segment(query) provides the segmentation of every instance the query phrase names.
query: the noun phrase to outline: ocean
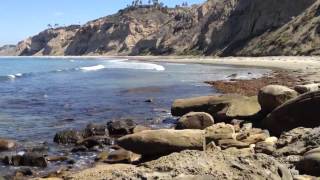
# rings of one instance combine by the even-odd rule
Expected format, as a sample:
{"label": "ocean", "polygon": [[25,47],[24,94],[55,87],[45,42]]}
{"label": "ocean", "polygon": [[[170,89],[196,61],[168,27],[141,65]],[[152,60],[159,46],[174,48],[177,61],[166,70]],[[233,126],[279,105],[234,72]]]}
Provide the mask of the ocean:
{"label": "ocean", "polygon": [[[161,127],[167,125],[161,121],[167,118],[171,118],[170,107],[173,101],[178,98],[184,98],[196,96],[216,94],[216,90],[204,83],[204,81],[221,80],[228,79],[233,74],[237,74],[237,78],[247,79],[260,77],[271,71],[264,69],[243,68],[227,66],[218,66],[194,64],[157,63],[119,59],[97,58],[67,58],[3,57],[0,61],[0,137],[17,140],[20,144],[37,143],[46,143],[54,145],[52,141],[56,132],[65,129],[83,129],[89,122],[102,123],[113,120],[126,119],[133,119],[138,123]],[[145,101],[152,98],[152,103]]]}

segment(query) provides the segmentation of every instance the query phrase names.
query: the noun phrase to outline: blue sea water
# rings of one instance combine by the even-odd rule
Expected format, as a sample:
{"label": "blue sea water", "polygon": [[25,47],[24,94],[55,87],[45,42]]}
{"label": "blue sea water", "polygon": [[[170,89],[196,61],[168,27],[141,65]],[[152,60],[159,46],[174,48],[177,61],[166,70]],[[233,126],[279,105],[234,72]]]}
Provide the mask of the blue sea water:
{"label": "blue sea water", "polygon": [[[211,87],[205,84],[204,81],[229,79],[231,74],[237,74],[237,78],[255,78],[270,72],[265,69],[239,68],[227,66],[214,66],[195,64],[155,63],[150,62],[134,61],[123,59],[67,58],[1,57],[0,62],[0,138],[7,138],[17,140],[22,147],[18,151],[22,150],[26,147],[45,142],[50,145],[50,152],[56,153],[64,150],[52,143],[55,132],[66,129],[83,129],[89,122],[104,123],[111,120],[116,120],[129,118],[143,124],[151,124],[155,126],[166,126],[162,123],[163,119],[170,117],[170,107],[174,99],[213,94],[218,93]],[[75,155],[76,165],[80,167],[94,159],[90,154],[83,156]],[[9,167],[0,164],[0,174],[15,172],[16,167]],[[153,99],[152,103],[144,102],[149,99]],[[49,169],[56,167],[52,163]]]}
{"label": "blue sea water", "polygon": [[[40,141],[51,141],[56,131],[68,128],[83,128],[88,122],[105,122],[118,119],[129,118],[133,119],[140,123],[159,122],[163,119],[170,116],[170,105],[174,99],[217,93],[214,89],[202,83],[207,80],[217,80],[226,79],[229,75],[237,73],[239,78],[251,78],[260,76],[269,71],[264,69],[239,68],[224,66],[212,66],[196,64],[150,63],[116,59],[52,58],[33,58],[21,57],[19,58],[0,58],[0,137],[15,139],[21,141],[35,140]],[[153,103],[146,103],[145,100],[153,98]]]}

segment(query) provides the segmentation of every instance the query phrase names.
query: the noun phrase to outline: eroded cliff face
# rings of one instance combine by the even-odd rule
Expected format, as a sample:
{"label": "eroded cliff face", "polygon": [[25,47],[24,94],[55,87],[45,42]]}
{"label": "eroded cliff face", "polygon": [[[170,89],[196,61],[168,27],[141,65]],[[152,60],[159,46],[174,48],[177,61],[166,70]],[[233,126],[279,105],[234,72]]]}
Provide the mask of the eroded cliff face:
{"label": "eroded cliff face", "polygon": [[[21,42],[17,45],[15,54],[20,55],[217,55],[222,56],[235,55],[262,55],[290,53],[290,50],[278,50],[280,46],[274,46],[275,36],[284,36],[289,33],[282,29],[287,29],[294,24],[298,27],[302,27],[306,22],[312,24],[310,18],[301,18],[310,11],[315,11],[310,9],[315,0],[210,0],[200,5],[196,5],[186,8],[164,8],[145,6],[121,10],[116,14],[91,21],[82,26],[72,26],[46,30]],[[286,41],[283,45],[289,48],[290,43]],[[264,50],[273,46],[275,50],[266,51]],[[264,46],[259,45],[262,39]],[[289,34],[293,35],[291,31]]]}
{"label": "eroded cliff face", "polygon": [[237,55],[246,56],[261,56],[294,55],[320,55],[320,4],[320,0],[313,4],[313,5],[300,15],[298,17],[294,18],[288,23],[275,31],[267,32],[262,35],[251,40],[245,45],[243,49],[236,53]]}

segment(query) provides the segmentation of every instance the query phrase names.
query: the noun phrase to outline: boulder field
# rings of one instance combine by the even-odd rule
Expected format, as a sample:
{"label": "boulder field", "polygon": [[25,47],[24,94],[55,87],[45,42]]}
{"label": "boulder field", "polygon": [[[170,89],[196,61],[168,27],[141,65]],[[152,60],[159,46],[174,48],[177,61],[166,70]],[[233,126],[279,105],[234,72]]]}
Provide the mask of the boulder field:
{"label": "boulder field", "polygon": [[[319,176],[320,156],[320,121],[316,118],[320,116],[318,109],[320,105],[320,92],[312,85],[305,85],[306,89],[298,92],[285,86],[269,85],[257,92],[258,96],[250,97],[235,95],[225,95],[198,97],[175,100],[172,106],[172,114],[177,116],[175,127],[168,129],[155,129],[137,124],[131,120],[112,121],[101,124],[90,124],[82,130],[65,130],[58,132],[54,138],[55,143],[71,147],[71,153],[77,153],[96,152],[96,166],[77,173],[65,170],[52,177],[68,179],[246,179],[253,180],[257,179],[286,180],[315,179]],[[16,166],[37,166],[41,168],[48,166],[55,160],[70,164],[70,159],[66,157],[52,157],[37,153],[27,153],[22,155],[6,156],[3,160],[7,165]],[[10,141],[2,140],[1,147],[14,148]]]}

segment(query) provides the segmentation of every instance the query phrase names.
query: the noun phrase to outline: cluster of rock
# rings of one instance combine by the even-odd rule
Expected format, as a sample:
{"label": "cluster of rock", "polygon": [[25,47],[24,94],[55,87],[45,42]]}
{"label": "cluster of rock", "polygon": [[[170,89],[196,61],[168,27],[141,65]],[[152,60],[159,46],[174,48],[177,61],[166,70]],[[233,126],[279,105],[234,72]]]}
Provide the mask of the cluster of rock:
{"label": "cluster of rock", "polygon": [[[177,120],[175,129],[153,129],[136,124],[130,120],[112,121],[105,124],[89,124],[84,130],[65,130],[57,133],[54,139],[55,143],[72,146],[71,153],[88,152],[99,152],[95,160],[104,164],[102,173],[93,173],[88,170],[78,174],[84,179],[90,177],[94,178],[93,174],[104,174],[103,178],[160,179],[256,179],[281,179],[285,180],[298,179],[310,179],[320,176],[320,121],[316,120],[319,115],[320,95],[319,86],[314,84],[297,86],[294,90],[287,87],[276,85],[270,85],[261,89],[257,96],[249,97],[234,95],[218,95],[176,100],[172,106],[172,114],[181,117]],[[46,167],[50,161],[68,161],[68,158],[52,157],[31,153],[27,153],[22,155],[6,156],[3,161],[7,164],[17,166],[33,166]],[[6,150],[15,147],[15,142],[0,140],[0,149]],[[78,178],[76,174],[65,173],[63,177]]]}

